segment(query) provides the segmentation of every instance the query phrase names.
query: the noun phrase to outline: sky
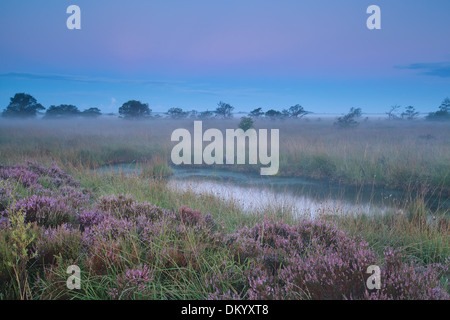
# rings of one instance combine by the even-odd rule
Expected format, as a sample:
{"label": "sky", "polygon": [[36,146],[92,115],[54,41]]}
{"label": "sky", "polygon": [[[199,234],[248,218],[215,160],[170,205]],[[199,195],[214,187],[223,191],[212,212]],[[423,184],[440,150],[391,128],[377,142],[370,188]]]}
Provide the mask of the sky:
{"label": "sky", "polygon": [[[413,106],[421,112],[435,111],[446,97],[450,97],[450,0],[301,0],[114,0],[16,0],[0,2],[0,110],[6,107],[14,93],[23,92],[33,95],[42,105],[74,104],[81,110],[98,106],[104,113],[115,112],[127,100],[139,100],[148,104],[153,111],[162,112],[172,107],[202,111],[215,109],[219,101],[230,103],[238,111],[249,111],[257,108],[281,110],[300,103],[308,111],[319,113],[345,113],[352,107],[359,107],[366,113],[385,113],[392,105]],[[381,30],[369,30],[365,24],[370,15],[366,11],[371,4],[381,8]],[[71,4],[81,8],[81,30],[68,30],[66,22],[70,15],[66,11]]]}

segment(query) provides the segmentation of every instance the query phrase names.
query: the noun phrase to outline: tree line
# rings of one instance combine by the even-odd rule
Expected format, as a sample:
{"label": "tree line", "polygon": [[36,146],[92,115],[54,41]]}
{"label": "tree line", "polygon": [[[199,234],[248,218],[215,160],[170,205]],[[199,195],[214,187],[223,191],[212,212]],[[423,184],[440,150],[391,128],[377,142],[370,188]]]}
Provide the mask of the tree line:
{"label": "tree line", "polygon": [[[17,93],[11,98],[9,104],[2,113],[2,117],[17,118],[31,118],[36,117],[38,113],[46,109],[46,108],[39,103],[37,101],[33,96],[23,93]],[[52,105],[44,112],[44,117],[49,118],[60,118],[73,116],[96,117],[102,114],[99,108],[91,108],[81,111],[74,105],[63,104],[58,106]]]}
{"label": "tree line", "polygon": [[[81,111],[74,105],[62,104],[57,106],[52,105],[47,109],[39,103],[33,96],[23,93],[17,93],[11,98],[9,104],[2,113],[2,117],[27,118],[36,117],[39,113],[43,113],[45,118],[64,118],[77,116],[94,118],[102,115],[100,108],[91,108]],[[171,108],[165,113],[167,117],[174,119],[184,119],[188,118],[203,119],[219,118],[224,119],[232,118],[234,107],[227,103],[220,101],[215,110],[199,112],[195,110],[189,111],[185,111],[181,108],[175,107]],[[281,111],[271,109],[264,112],[261,108],[257,108],[251,111],[246,118],[253,119],[264,118],[273,120],[290,118],[299,119],[312,112],[306,111],[301,105],[297,104]],[[131,100],[124,103],[118,110],[119,116],[125,119],[132,119],[155,118],[162,117],[158,114],[153,114],[148,104],[135,100]],[[413,120],[417,118],[419,114],[412,105],[405,108],[404,112],[399,113],[400,106],[395,105],[386,113],[389,120],[400,120],[402,119]],[[341,117],[337,118],[336,124],[341,127],[354,127],[358,125],[357,119],[361,117],[362,113],[361,108],[351,108],[349,112]],[[450,98],[445,98],[436,112],[430,112],[426,117],[427,120],[450,120]]]}

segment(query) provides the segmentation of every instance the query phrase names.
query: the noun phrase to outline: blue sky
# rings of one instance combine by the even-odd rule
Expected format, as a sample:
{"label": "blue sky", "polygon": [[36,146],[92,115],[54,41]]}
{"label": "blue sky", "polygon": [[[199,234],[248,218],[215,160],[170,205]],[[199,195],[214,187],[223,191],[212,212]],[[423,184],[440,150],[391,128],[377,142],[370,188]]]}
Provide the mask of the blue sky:
{"label": "blue sky", "polygon": [[[154,111],[165,111],[171,107],[180,107],[186,110],[213,110],[220,100],[234,105],[236,111],[248,111],[258,107],[281,109],[297,104],[317,113],[342,113],[353,107],[361,107],[366,113],[384,113],[391,105],[414,106],[421,112],[435,111],[442,100],[450,94],[450,1],[364,0],[226,0],[135,0],[131,1],[83,0],[17,0],[0,2],[0,110],[8,105],[10,97],[19,92],[31,93],[42,105],[74,104],[81,108],[98,107],[105,112],[116,112],[123,102],[133,99],[147,102]],[[373,3],[381,8],[381,30],[367,30],[367,7]],[[81,30],[68,30],[66,8],[74,3],[81,8]]]}

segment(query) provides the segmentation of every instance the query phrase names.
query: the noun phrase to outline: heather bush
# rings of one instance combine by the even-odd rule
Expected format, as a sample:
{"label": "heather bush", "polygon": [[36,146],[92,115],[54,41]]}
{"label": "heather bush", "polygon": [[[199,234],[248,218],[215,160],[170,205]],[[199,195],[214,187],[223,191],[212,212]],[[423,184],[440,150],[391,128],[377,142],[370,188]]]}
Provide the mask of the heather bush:
{"label": "heather bush", "polygon": [[98,225],[105,218],[106,214],[97,209],[86,209],[81,212],[77,213],[77,221],[80,227],[81,231],[83,231],[88,228]]}
{"label": "heather bush", "polygon": [[[304,221],[292,227],[283,223],[266,221],[251,228],[246,227],[229,236],[226,243],[238,264],[243,267],[247,264],[240,284],[234,284],[238,288],[245,288],[238,297],[242,299],[363,299],[370,298],[395,299],[435,299],[448,298],[448,293],[438,284],[442,274],[436,271],[447,268],[435,266],[425,270],[419,266],[408,265],[400,261],[398,256],[387,254],[382,276],[385,285],[375,293],[368,292],[365,285],[368,277],[366,271],[369,266],[378,264],[379,258],[364,240],[350,237],[335,227],[318,221]],[[225,272],[222,276],[217,276],[209,280],[210,290],[209,298],[236,299],[236,293],[230,295],[229,288],[222,284],[228,282],[229,273]]]}
{"label": "heather bush", "polygon": [[198,210],[191,209],[184,206],[181,206],[178,211],[177,220],[184,224],[188,226],[202,226],[207,228],[210,230],[216,230],[217,226],[211,214],[204,214]]}
{"label": "heather bush", "polygon": [[117,216],[126,218],[130,217],[134,213],[133,209],[136,204],[135,200],[132,196],[128,195],[118,194],[120,195],[103,196],[99,198],[97,206],[100,210],[111,213]]}
{"label": "heather bush", "polygon": [[23,210],[26,215],[25,218],[26,222],[36,222],[38,225],[47,227],[52,226],[54,227],[63,223],[67,223],[73,221],[75,216],[74,208],[67,204],[64,198],[58,198],[43,196],[32,195],[32,196],[24,198],[11,205],[11,207],[4,212],[8,216],[12,211]]}
{"label": "heather bush", "polygon": [[120,239],[111,239],[107,240],[101,239],[96,239],[89,247],[85,264],[89,273],[89,274],[97,276],[105,276],[117,269],[125,268],[128,263],[127,259],[125,257],[126,253],[125,252],[126,247],[123,239],[119,238]]}
{"label": "heather bush", "polygon": [[108,292],[113,299],[125,299],[123,300],[131,299],[144,298],[151,294],[152,289],[151,282],[153,279],[153,270],[149,266],[145,265],[140,265],[136,267],[128,269],[117,277],[114,287],[110,288]]}
{"label": "heather bush", "polygon": [[[3,216],[7,217],[10,212],[17,210],[23,210],[26,215],[26,222],[35,222],[46,227],[59,225],[63,223],[72,222],[77,212],[89,203],[90,199],[90,191],[82,188],[72,177],[54,165],[50,168],[46,168],[34,163],[29,162],[25,165],[8,166],[0,165],[0,177],[1,181],[0,194],[0,212]],[[10,204],[13,194],[17,199],[16,203]],[[44,187],[39,183],[45,180]],[[21,188],[25,188],[25,192],[20,192]]]}
{"label": "heather bush", "polygon": [[80,183],[74,179],[71,175],[62,170],[55,164],[54,164],[49,168],[42,166],[37,163],[33,162],[27,162],[26,168],[32,172],[36,174],[42,179],[44,179],[55,187],[57,188],[63,186],[69,186],[73,187],[78,188],[80,187]]}
{"label": "heather bush", "polygon": [[384,300],[450,300],[450,295],[441,284],[441,279],[445,279],[447,284],[450,276],[450,258],[447,258],[444,264],[432,264],[425,267],[413,261],[406,261],[406,256],[398,249],[389,249],[384,252],[384,261],[381,274],[382,278],[380,290],[376,290],[367,294],[367,299]]}
{"label": "heather bush", "polygon": [[125,219],[120,219],[110,215],[105,215],[101,221],[94,225],[85,229],[83,233],[83,240],[87,245],[91,245],[97,240],[106,241],[128,236],[134,229],[134,223]]}
{"label": "heather bush", "polygon": [[245,227],[229,237],[226,243],[231,249],[235,259],[241,264],[250,264],[246,271],[246,282],[244,286],[248,288],[242,298],[247,299],[298,299],[321,298],[336,299],[341,298],[346,294],[364,294],[364,272],[367,267],[376,262],[376,258],[363,241],[347,237],[344,233],[333,227],[319,222],[304,221],[295,226],[290,226],[283,223],[266,221],[251,228]]}
{"label": "heather bush", "polygon": [[62,224],[55,228],[41,229],[41,231],[34,246],[34,250],[36,255],[36,261],[41,265],[51,265],[56,263],[56,257],[60,257],[66,261],[69,260],[75,260],[81,255],[82,236],[81,232],[66,224]]}
{"label": "heather bush", "polygon": [[64,186],[59,188],[58,192],[53,194],[59,197],[69,206],[76,210],[81,209],[89,203],[91,195],[91,190],[77,188],[70,186]]}
{"label": "heather bush", "polygon": [[158,221],[163,218],[172,215],[172,212],[152,204],[148,202],[143,202],[145,203],[136,203],[133,207],[133,212],[134,220],[138,219],[143,216],[147,218],[151,221]]}
{"label": "heather bush", "polygon": [[54,164],[49,168],[45,167],[33,162],[28,162],[25,164],[21,164],[10,166],[0,164],[0,180],[13,180],[21,183],[25,187],[29,188],[45,186],[47,189],[54,188],[58,188],[62,186],[69,186],[77,188],[81,186],[73,177],[62,170]]}
{"label": "heather bush", "polygon": [[5,180],[11,180],[16,181],[20,183],[25,187],[32,187],[38,185],[39,176],[35,173],[29,170],[25,167],[21,165],[9,167],[0,166],[0,179]]}
{"label": "heather bush", "polygon": [[152,219],[152,220],[156,220],[160,219],[163,215],[167,215],[169,213],[167,211],[148,202],[141,203],[136,201],[132,196],[120,194],[118,195],[103,196],[99,198],[96,206],[98,210],[114,215],[115,217],[127,219],[134,219],[142,215]]}

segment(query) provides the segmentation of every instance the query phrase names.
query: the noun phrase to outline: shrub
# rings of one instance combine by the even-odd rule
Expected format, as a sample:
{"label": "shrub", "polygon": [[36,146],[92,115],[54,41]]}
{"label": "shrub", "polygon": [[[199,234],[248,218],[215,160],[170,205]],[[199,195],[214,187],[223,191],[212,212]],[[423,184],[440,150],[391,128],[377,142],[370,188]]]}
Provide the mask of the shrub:
{"label": "shrub", "polygon": [[41,104],[37,103],[37,100],[29,94],[21,93],[16,93],[14,97],[10,98],[10,102],[6,109],[2,113],[2,117],[17,117],[26,118],[35,117],[38,112],[45,109]]}
{"label": "shrub", "polygon": [[32,187],[37,185],[39,179],[38,175],[33,172],[22,166],[16,166],[12,167],[8,167],[0,168],[0,179],[5,180],[16,181],[20,183],[25,187]]}
{"label": "shrub", "polygon": [[[27,298],[31,298],[29,295],[30,288],[29,290],[27,263],[36,255],[30,249],[36,238],[36,231],[31,224],[26,222],[25,214],[21,208],[9,211],[9,218],[11,225],[11,232],[10,241],[12,249],[12,260],[7,261],[8,266],[12,269],[16,296],[22,300]],[[15,202],[13,199],[13,207]]]}
{"label": "shrub", "polygon": [[[436,268],[424,271],[422,267],[401,263],[398,256],[387,255],[382,278],[385,284],[377,293],[370,293],[365,286],[368,275],[366,271],[369,266],[377,264],[378,258],[365,241],[354,237],[350,237],[335,227],[318,221],[304,221],[292,227],[283,223],[266,221],[250,229],[245,227],[229,237],[225,244],[230,250],[239,266],[248,266],[236,287],[243,288],[237,298],[244,299],[363,299],[372,298],[407,299],[436,299],[449,298],[444,289],[439,284],[439,273]],[[209,286],[212,293],[207,297],[212,298],[228,299],[232,296],[223,284],[227,282],[228,273],[224,272],[222,276],[216,276],[209,280]],[[408,285],[399,285],[404,282]]]}
{"label": "shrub", "polygon": [[355,120],[361,117],[362,113],[361,108],[351,108],[349,112],[345,115],[341,117],[338,117],[337,121],[334,123],[340,128],[354,128],[358,126],[360,124]]}
{"label": "shrub", "polygon": [[253,128],[254,122],[253,124],[253,119],[250,117],[242,117],[240,122],[238,126],[238,127],[244,131],[248,131],[246,130]]}
{"label": "shrub", "polygon": [[429,113],[427,117],[425,118],[428,120],[442,121],[446,121],[450,120],[450,99],[446,98],[441,104],[438,111]]}
{"label": "shrub", "polygon": [[139,101],[134,100],[130,100],[122,105],[119,109],[120,118],[121,117],[127,119],[135,119],[146,118],[150,117],[152,111],[146,103],[142,103]]}
{"label": "shrub", "polygon": [[145,265],[141,265],[134,268],[128,269],[123,273],[118,276],[114,287],[110,288],[109,293],[112,299],[125,299],[142,298],[146,296],[151,292],[151,288],[150,284],[153,279],[153,270],[149,266]]}
{"label": "shrub", "polygon": [[56,263],[56,257],[62,257],[65,261],[78,259],[80,255],[82,242],[82,236],[80,231],[71,227],[66,224],[63,224],[54,228],[42,229],[34,247],[36,258],[41,265],[50,265]]}
{"label": "shrub", "polygon": [[127,236],[134,228],[134,224],[126,219],[122,219],[114,217],[115,216],[106,215],[100,222],[86,229],[83,233],[83,240],[86,245],[91,245],[98,240],[105,241],[111,240]]}
{"label": "shrub", "polygon": [[45,118],[61,118],[72,117],[76,116],[80,114],[80,112],[76,106],[72,105],[67,105],[63,104],[63,105],[56,106],[52,105],[47,109],[45,114]]}
{"label": "shrub", "polygon": [[65,223],[71,222],[75,216],[73,212],[73,208],[66,204],[64,200],[60,198],[32,195],[32,196],[24,198],[18,201],[5,211],[6,215],[10,216],[12,212],[20,210],[24,212],[26,222],[36,222],[38,225],[47,227],[50,226],[56,226]]}
{"label": "shrub", "polygon": [[419,112],[417,112],[413,106],[409,106],[407,107],[406,107],[404,112],[401,115],[401,117],[406,119],[408,120],[412,120],[416,119],[419,114]]}
{"label": "shrub", "polygon": [[318,155],[314,155],[311,160],[311,171],[317,174],[318,176],[323,177],[332,177],[336,170],[336,166],[333,162],[327,155],[320,154]]}
{"label": "shrub", "polygon": [[450,294],[441,286],[440,281],[444,275],[448,281],[450,274],[450,260],[448,257],[445,264],[436,264],[424,267],[413,262],[414,261],[405,262],[405,256],[400,250],[388,249],[384,252],[385,259],[381,274],[381,289],[367,294],[367,299],[380,300],[450,300]]}
{"label": "shrub", "polygon": [[99,224],[105,218],[105,214],[102,212],[98,210],[89,210],[89,209],[81,212],[77,214],[78,224],[80,225],[81,231]]}
{"label": "shrub", "polygon": [[120,195],[103,196],[99,198],[97,206],[99,210],[111,213],[119,217],[128,217],[134,213],[134,207],[137,203],[132,196],[128,195],[118,194]]}

